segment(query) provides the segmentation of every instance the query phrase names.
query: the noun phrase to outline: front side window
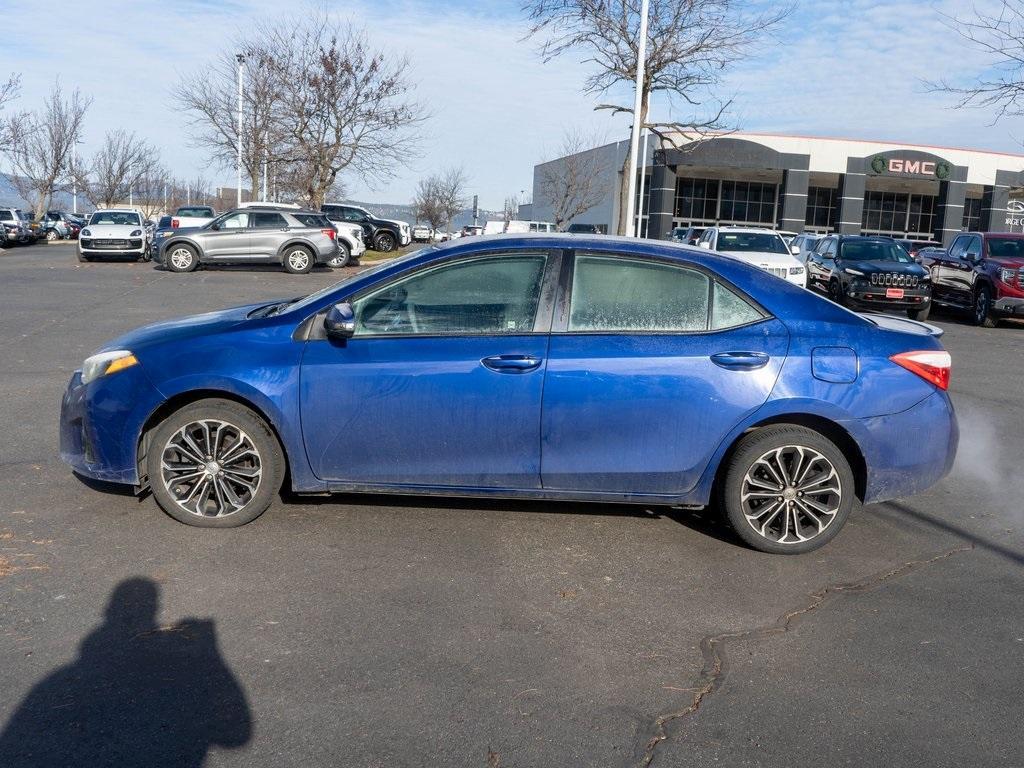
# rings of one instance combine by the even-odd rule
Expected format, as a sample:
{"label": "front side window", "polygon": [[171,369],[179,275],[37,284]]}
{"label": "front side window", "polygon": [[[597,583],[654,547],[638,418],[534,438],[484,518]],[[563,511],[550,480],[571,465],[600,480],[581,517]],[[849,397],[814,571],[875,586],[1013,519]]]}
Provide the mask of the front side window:
{"label": "front side window", "polygon": [[709,277],[698,270],[663,263],[593,255],[577,255],[572,286],[568,330],[580,332],[674,332],[703,331],[707,329],[709,301]]}
{"label": "front side window", "polygon": [[353,302],[356,324],[355,335],[481,335],[532,333],[540,299],[541,289],[547,256],[543,254],[506,254],[439,266],[393,282]]}
{"label": "front side window", "polygon": [[247,228],[249,225],[250,214],[246,212],[236,212],[222,217],[219,221],[219,228],[224,229],[234,229]]}

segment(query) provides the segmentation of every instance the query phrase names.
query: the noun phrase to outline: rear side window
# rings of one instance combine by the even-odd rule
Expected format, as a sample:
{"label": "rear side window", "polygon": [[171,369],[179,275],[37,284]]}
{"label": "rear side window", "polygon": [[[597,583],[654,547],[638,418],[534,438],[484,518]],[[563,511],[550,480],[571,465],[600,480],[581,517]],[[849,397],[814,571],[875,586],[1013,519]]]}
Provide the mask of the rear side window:
{"label": "rear side window", "polygon": [[758,321],[764,318],[763,313],[736,293],[716,281],[713,290],[711,330],[719,330],[744,325]]}
{"label": "rear side window", "polygon": [[321,215],[309,214],[292,214],[302,225],[307,227],[324,228],[330,227],[331,225],[327,217]]}
{"label": "rear side window", "polygon": [[612,332],[670,332],[703,331],[707,329],[710,279],[704,273],[684,267],[655,262],[579,254],[576,258],[570,303],[569,331]]}
{"label": "rear side window", "polygon": [[5,221],[13,221],[15,216],[9,211],[0,211],[0,220]]}
{"label": "rear side window", "polygon": [[273,212],[256,212],[251,215],[250,224],[251,227],[267,229],[272,228],[282,229],[287,227],[288,223],[284,217],[279,213]]}

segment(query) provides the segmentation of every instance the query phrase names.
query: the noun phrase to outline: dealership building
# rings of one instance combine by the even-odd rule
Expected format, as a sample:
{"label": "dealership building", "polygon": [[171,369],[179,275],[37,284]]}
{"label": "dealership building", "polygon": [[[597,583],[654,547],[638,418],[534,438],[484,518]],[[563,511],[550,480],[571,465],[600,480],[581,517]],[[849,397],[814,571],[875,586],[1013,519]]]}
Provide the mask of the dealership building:
{"label": "dealership building", "polygon": [[[676,147],[659,149],[649,145],[645,154],[642,232],[664,239],[674,227],[725,225],[768,227],[786,231],[877,235],[938,240],[948,245],[957,231],[1021,231],[1024,206],[1016,201],[1024,191],[1024,155],[945,147],[767,133],[730,133],[694,141],[679,140]],[[600,202],[571,221],[615,232],[619,214],[619,191],[629,142],[623,140],[534,167],[532,219],[554,221],[552,181],[582,168],[596,178]]]}

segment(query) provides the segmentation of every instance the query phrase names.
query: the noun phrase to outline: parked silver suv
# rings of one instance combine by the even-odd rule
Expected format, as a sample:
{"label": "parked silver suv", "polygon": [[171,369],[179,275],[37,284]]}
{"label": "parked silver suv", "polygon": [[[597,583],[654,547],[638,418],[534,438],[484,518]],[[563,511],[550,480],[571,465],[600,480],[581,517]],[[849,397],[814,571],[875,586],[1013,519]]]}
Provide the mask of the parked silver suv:
{"label": "parked silver suv", "polygon": [[336,230],[323,214],[313,211],[254,206],[231,210],[199,228],[177,228],[171,235],[164,238],[153,258],[174,272],[190,272],[201,264],[220,263],[277,263],[290,273],[301,274],[309,272],[315,264],[327,265],[339,255]]}

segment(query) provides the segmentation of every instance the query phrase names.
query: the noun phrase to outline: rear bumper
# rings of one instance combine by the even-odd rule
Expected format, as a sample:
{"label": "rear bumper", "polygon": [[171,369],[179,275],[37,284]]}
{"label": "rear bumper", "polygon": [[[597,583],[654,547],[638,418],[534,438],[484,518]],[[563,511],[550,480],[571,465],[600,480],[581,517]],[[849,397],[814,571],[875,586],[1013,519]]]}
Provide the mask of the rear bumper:
{"label": "rear bumper", "polygon": [[959,429],[954,409],[946,392],[938,390],[907,410],[899,413],[848,422],[844,424],[855,437],[864,455],[867,471],[864,502],[879,502],[915,494],[925,490],[939,481],[951,470],[956,455],[959,438]]}

